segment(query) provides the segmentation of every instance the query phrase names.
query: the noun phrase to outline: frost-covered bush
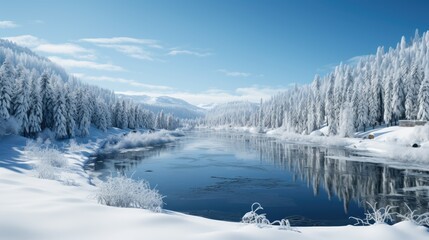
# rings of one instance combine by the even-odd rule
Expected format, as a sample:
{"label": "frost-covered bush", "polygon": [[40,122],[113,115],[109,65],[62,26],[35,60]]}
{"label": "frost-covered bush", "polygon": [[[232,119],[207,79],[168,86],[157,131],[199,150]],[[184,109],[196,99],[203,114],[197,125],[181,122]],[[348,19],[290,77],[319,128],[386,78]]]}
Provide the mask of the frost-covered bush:
{"label": "frost-covered bush", "polygon": [[266,214],[264,213],[260,214],[256,212],[263,209],[259,202],[254,202],[251,207],[251,211],[247,212],[242,218],[242,223],[251,224],[255,224],[260,227],[268,227],[274,225],[278,225],[280,230],[287,230],[299,232],[299,231],[291,227],[289,220],[285,219],[277,220],[271,222],[266,218]]}
{"label": "frost-covered bush", "polygon": [[157,132],[149,133],[131,132],[127,134],[120,136],[114,136],[109,138],[101,147],[101,151],[106,152],[113,152],[118,151],[121,149],[126,149],[151,146],[163,144],[174,141],[176,137],[172,135],[178,136],[179,133],[173,135],[171,131],[162,130]]}
{"label": "frost-covered bush", "polygon": [[159,194],[156,189],[151,189],[148,182],[144,180],[134,180],[125,176],[118,176],[116,177],[109,177],[106,182],[100,184],[96,193],[96,197],[99,203],[111,206],[131,208],[138,208],[147,209],[156,212],[160,212],[162,208],[163,204],[163,196]]}
{"label": "frost-covered bush", "polygon": [[391,210],[396,207],[388,205],[386,207],[378,208],[377,210],[376,203],[373,205],[367,202],[370,208],[370,210],[365,213],[365,218],[363,219],[354,217],[350,217],[350,218],[355,220],[358,222],[354,225],[360,225],[358,224],[365,225],[369,225],[386,223],[394,221],[393,220],[393,218],[392,218],[394,214]]}
{"label": "frost-covered bush", "polygon": [[34,141],[28,141],[26,147],[24,148],[25,154],[29,160],[33,161],[39,178],[56,180],[58,179],[58,175],[62,170],[64,168],[68,166],[67,161],[61,152],[53,147],[48,143],[43,143],[39,140],[38,142]]}
{"label": "frost-covered bush", "polygon": [[19,125],[15,119],[16,118],[11,117],[7,119],[0,119],[0,136],[3,135],[17,134],[19,129]]}
{"label": "frost-covered bush", "polygon": [[416,211],[411,210],[411,208],[406,204],[405,204],[409,211],[408,213],[404,214],[397,214],[397,216],[403,220],[408,221],[410,221],[417,225],[424,226],[429,226],[429,212],[422,214],[416,214]]}

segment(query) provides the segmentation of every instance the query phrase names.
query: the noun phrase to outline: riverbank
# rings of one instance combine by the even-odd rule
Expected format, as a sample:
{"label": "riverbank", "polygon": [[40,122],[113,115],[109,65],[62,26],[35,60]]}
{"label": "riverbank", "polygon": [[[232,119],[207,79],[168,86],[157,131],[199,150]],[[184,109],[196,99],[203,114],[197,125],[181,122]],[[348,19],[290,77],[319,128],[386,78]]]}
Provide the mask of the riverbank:
{"label": "riverbank", "polygon": [[[331,147],[343,147],[357,155],[371,157],[370,161],[374,161],[374,157],[379,162],[386,163],[390,165],[406,165],[414,168],[429,169],[428,165],[429,161],[429,125],[425,126],[407,127],[391,126],[393,127],[381,127],[363,132],[356,132],[353,138],[346,138],[335,136],[327,136],[327,127],[318,130],[318,134],[313,134],[307,135],[292,133],[288,132],[281,128],[275,129],[267,129],[263,134],[280,139],[284,141],[299,144],[304,144]],[[230,131],[243,132],[253,134],[259,134],[257,128],[251,127],[240,127],[218,126],[219,127],[207,128],[216,131]],[[371,134],[374,138],[372,139],[368,138]],[[325,136],[319,136],[321,132]],[[365,160],[361,157],[360,162]]]}
{"label": "riverbank", "polygon": [[106,133],[95,130],[91,130],[91,137],[69,141],[54,142],[50,143],[59,151],[54,155],[62,158],[67,161],[61,168],[54,179],[40,179],[37,168],[43,160],[41,154],[34,154],[34,148],[29,147],[27,139],[17,136],[8,136],[0,137],[0,239],[139,239],[143,238],[158,239],[219,239],[378,239],[427,239],[429,235],[427,228],[417,226],[409,222],[402,222],[392,226],[381,224],[370,226],[312,227],[295,227],[296,231],[281,230],[276,227],[265,227],[261,228],[255,225],[218,221],[167,211],[160,213],[153,213],[146,210],[110,207],[98,204],[95,197],[96,186],[90,180],[83,167],[89,156],[97,151],[102,141],[112,134],[123,134],[121,130],[113,129]]}

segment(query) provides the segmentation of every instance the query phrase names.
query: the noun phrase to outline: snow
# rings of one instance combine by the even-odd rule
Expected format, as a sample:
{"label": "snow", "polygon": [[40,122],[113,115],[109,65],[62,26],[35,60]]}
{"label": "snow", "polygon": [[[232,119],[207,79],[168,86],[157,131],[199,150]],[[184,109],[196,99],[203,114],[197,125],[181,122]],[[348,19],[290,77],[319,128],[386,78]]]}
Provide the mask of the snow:
{"label": "snow", "polygon": [[105,133],[92,128],[90,137],[79,138],[75,141],[61,141],[52,143],[69,163],[60,171],[58,180],[39,179],[32,166],[39,164],[41,160],[26,145],[27,139],[13,135],[0,137],[0,239],[117,239],[200,239],[204,240],[219,239],[227,240],[244,239],[365,239],[371,240],[388,239],[392,240],[409,239],[418,240],[429,239],[429,232],[427,228],[415,225],[410,222],[401,222],[391,226],[384,224],[379,224],[368,226],[306,227],[291,226],[300,232],[281,230],[276,227],[259,227],[255,225],[212,220],[183,214],[166,210],[160,213],[156,213],[141,209],[121,208],[107,206],[98,204],[95,195],[97,188],[89,179],[83,168],[84,162],[88,160],[89,155],[97,150],[102,139],[111,134],[120,134],[124,132],[117,129],[112,129]]}

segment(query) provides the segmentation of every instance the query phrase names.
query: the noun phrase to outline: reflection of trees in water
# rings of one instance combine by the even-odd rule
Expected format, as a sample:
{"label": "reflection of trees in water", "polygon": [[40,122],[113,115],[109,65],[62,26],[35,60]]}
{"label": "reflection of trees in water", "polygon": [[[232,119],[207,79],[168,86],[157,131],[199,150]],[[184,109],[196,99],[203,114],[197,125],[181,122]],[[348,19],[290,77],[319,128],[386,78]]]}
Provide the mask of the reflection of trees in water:
{"label": "reflection of trees in water", "polygon": [[149,158],[155,157],[159,156],[162,152],[167,151],[174,151],[180,149],[182,145],[180,142],[176,142],[174,145],[170,144],[158,146],[142,148],[139,150],[129,150],[121,152],[117,152],[108,154],[103,154],[97,155],[95,159],[92,162],[94,163],[92,167],[89,167],[91,171],[102,173],[96,177],[101,179],[105,179],[109,176],[114,175],[129,175],[130,172],[134,172],[136,168],[140,165],[144,163],[144,159]]}
{"label": "reflection of trees in water", "polygon": [[366,201],[372,204],[376,202],[379,207],[389,205],[398,207],[394,211],[404,214],[408,212],[406,205],[420,213],[427,212],[429,208],[429,172],[411,169],[401,169],[389,167],[382,164],[334,159],[328,156],[343,157],[349,157],[348,153],[341,149],[330,149],[305,145],[295,145],[277,141],[273,139],[245,134],[226,134],[216,133],[220,137],[231,141],[231,145],[236,151],[253,152],[259,154],[261,161],[269,162],[292,173],[294,178],[306,182],[308,187],[312,187],[314,194],[318,196],[320,187],[325,190],[329,198],[336,195],[344,204],[344,209],[347,213],[350,201],[354,200],[360,205],[367,209]]}

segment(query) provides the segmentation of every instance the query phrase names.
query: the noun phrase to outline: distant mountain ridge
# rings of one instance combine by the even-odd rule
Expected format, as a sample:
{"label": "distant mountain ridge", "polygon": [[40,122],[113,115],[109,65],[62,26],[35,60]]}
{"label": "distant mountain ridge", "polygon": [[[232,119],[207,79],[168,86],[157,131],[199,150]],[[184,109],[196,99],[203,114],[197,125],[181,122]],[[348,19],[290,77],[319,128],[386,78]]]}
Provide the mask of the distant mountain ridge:
{"label": "distant mountain ridge", "polygon": [[165,96],[153,97],[146,95],[131,95],[117,94],[118,98],[131,99],[140,104],[145,108],[155,113],[162,111],[165,113],[170,113],[179,118],[192,119],[203,117],[205,114],[206,110],[191,104],[181,99]]}

